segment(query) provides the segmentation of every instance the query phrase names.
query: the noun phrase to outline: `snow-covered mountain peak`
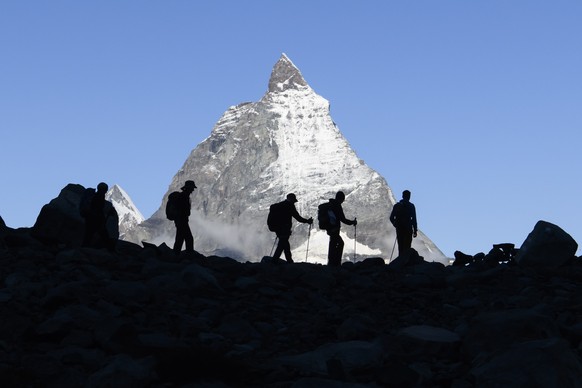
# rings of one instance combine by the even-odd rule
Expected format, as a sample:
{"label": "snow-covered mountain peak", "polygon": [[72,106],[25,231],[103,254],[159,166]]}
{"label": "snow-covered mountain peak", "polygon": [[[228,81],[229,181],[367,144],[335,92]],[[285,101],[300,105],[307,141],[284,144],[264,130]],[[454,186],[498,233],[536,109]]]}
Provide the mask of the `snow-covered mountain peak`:
{"label": "snow-covered mountain peak", "polygon": [[[306,82],[297,68],[284,53],[274,66],[269,82],[269,89],[259,101],[231,106],[218,121],[207,138],[195,148],[173,179],[160,207],[153,216],[128,233],[128,240],[136,242],[145,241],[170,244],[175,234],[174,225],[165,218],[164,210],[167,195],[180,187],[186,179],[194,179],[199,189],[191,196],[192,210],[190,221],[195,240],[195,249],[206,254],[228,255],[235,258],[254,261],[269,253],[275,236],[266,228],[266,220],[270,205],[282,200],[292,191],[298,198],[297,209],[302,216],[316,218],[318,205],[332,197],[341,189],[346,195],[344,210],[347,218],[358,218],[358,233],[354,227],[346,227],[341,231],[353,257],[380,256],[390,260],[395,239],[395,231],[389,220],[390,211],[396,201],[390,188],[383,177],[369,167],[358,157],[331,118],[329,102],[313,90]],[[309,254],[309,261],[325,262],[328,248],[327,232],[318,229],[310,230],[306,225],[294,223],[291,245],[295,256]],[[427,237],[420,233],[413,246],[428,260],[440,260],[445,257]]]}
{"label": "snow-covered mountain peak", "polygon": [[283,53],[273,68],[269,82],[268,91],[273,93],[286,91],[290,89],[301,89],[307,87],[309,87],[299,70],[288,57]]}
{"label": "snow-covered mountain peak", "polygon": [[115,184],[108,190],[107,195],[108,196],[112,198],[122,198],[127,197],[127,194],[119,185]]}
{"label": "snow-covered mountain peak", "polygon": [[106,194],[106,199],[112,203],[118,214],[119,218],[119,226],[120,236],[122,239],[126,232],[145,220],[145,218],[135,205],[127,193],[119,186],[116,184],[110,188]]}

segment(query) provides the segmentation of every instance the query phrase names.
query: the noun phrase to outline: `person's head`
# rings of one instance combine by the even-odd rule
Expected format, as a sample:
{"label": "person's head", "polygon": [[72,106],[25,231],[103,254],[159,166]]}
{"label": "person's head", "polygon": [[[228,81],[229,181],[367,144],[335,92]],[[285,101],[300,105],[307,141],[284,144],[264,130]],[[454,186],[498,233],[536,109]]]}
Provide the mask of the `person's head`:
{"label": "person's head", "polygon": [[195,184],[195,182],[191,180],[187,180],[184,185],[181,189],[182,190],[189,193],[192,193],[197,187]]}
{"label": "person's head", "polygon": [[336,194],[335,198],[338,202],[343,203],[345,199],[345,195],[343,191],[338,191]]}
{"label": "person's head", "polygon": [[108,185],[106,183],[102,182],[100,182],[97,186],[97,192],[102,193],[106,193],[108,189]]}
{"label": "person's head", "polygon": [[292,203],[294,203],[298,202],[298,201],[295,194],[293,193],[289,193],[286,197],[286,199]]}
{"label": "person's head", "polygon": [[402,194],[402,198],[405,200],[410,200],[411,196],[411,192],[408,190],[404,190]]}

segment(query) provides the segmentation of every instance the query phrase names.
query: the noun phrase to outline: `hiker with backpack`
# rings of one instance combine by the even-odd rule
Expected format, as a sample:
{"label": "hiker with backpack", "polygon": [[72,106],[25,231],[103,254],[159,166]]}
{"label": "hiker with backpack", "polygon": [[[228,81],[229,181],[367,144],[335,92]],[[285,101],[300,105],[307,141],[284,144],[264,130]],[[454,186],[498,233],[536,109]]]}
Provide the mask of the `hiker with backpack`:
{"label": "hiker with backpack", "polygon": [[414,204],[410,202],[411,192],[408,190],[404,190],[402,194],[402,199],[394,205],[390,217],[390,221],[396,229],[396,233],[399,250],[399,255],[401,255],[410,249],[411,247],[413,237],[417,237],[417,227],[416,210]]}
{"label": "hiker with backpack", "polygon": [[313,218],[306,219],[299,215],[298,211],[296,210],[295,203],[298,202],[295,193],[289,193],[284,201],[271,205],[267,221],[269,230],[275,232],[278,239],[278,245],[272,258],[278,259],[283,252],[288,263],[293,263],[290,246],[289,239],[292,233],[292,218],[295,218],[298,222],[312,224],[313,222]]}
{"label": "hiker with backpack", "polygon": [[191,213],[191,206],[190,195],[197,187],[194,181],[190,180],[187,180],[179,193],[177,190],[169,194],[168,200],[166,206],[166,215],[169,220],[174,221],[176,228],[176,235],[173,250],[176,255],[179,255],[185,242],[185,250],[189,252],[194,252],[194,239],[189,224],[189,217]]}
{"label": "hiker with backpack", "polygon": [[328,252],[328,266],[341,266],[342,255],[343,255],[344,242],[340,235],[341,224],[342,222],[348,225],[357,225],[357,219],[349,220],[345,217],[342,205],[345,199],[345,195],[342,191],[338,191],[334,199],[329,199],[329,202],[319,205],[318,210],[318,215],[319,225],[321,229],[325,229],[330,237]]}
{"label": "hiker with backpack", "polygon": [[[117,214],[111,203],[105,200],[105,196],[108,190],[108,185],[102,181],[97,187],[97,191],[93,188],[87,188],[83,194],[80,202],[79,209],[81,215],[85,220],[85,230],[82,247],[100,246],[104,245],[108,250],[113,251],[115,248],[116,239],[110,237],[107,227],[107,222],[111,215],[117,220]],[[95,244],[95,234],[100,238],[99,243]]]}

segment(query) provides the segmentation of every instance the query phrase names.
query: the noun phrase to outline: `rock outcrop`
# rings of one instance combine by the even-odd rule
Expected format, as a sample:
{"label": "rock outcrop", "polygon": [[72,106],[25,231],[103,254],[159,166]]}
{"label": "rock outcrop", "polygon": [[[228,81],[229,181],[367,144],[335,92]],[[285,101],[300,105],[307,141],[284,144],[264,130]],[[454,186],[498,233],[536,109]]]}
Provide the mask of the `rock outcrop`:
{"label": "rock outcrop", "polygon": [[559,267],[570,260],[575,256],[578,246],[575,240],[566,232],[558,226],[545,221],[538,221],[534,228],[522,245],[516,257],[516,261],[521,265],[541,269]]}
{"label": "rock outcrop", "polygon": [[30,236],[30,230],[6,228],[0,257],[0,380],[5,387],[41,386],[45,387],[114,386],[148,387],[241,386],[298,387],[318,386],[477,387],[503,386],[582,387],[582,258],[575,258],[538,272],[513,260],[492,265],[491,261],[453,267],[425,261],[414,252],[386,266],[382,258],[373,258],[336,268],[307,263],[290,264],[269,258],[253,263],[243,263],[224,257],[205,257],[197,253],[176,255],[166,245],[141,247],[127,242],[119,242],[117,252],[43,244]]}
{"label": "rock outcrop", "polygon": [[81,185],[75,184],[69,184],[61,190],[58,196],[42,207],[41,211],[32,229],[33,236],[46,243],[61,243],[74,246],[80,246],[83,239],[84,228],[84,224],[79,212],[79,205],[85,188]]}
{"label": "rock outcrop", "polygon": [[[37,239],[47,244],[64,245],[71,247],[77,247],[81,245],[84,235],[84,230],[85,221],[81,216],[79,210],[79,205],[85,189],[82,185],[76,184],[69,184],[62,189],[58,196],[42,207],[41,211],[34,225],[31,230],[33,236]],[[119,219],[116,211],[111,202],[106,200],[104,210],[107,221],[106,225],[111,239],[119,239]]]}

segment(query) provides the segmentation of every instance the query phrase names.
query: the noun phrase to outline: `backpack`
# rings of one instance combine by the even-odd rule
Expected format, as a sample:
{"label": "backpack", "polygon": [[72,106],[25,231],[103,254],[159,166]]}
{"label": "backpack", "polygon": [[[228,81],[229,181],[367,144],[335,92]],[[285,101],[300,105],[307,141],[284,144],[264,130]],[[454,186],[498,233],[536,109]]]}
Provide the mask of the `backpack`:
{"label": "backpack", "polygon": [[269,209],[269,213],[267,219],[267,225],[269,230],[273,232],[279,231],[284,228],[285,218],[285,202],[280,202],[271,205]]}
{"label": "backpack", "polygon": [[96,188],[86,188],[83,192],[79,205],[79,212],[82,217],[85,218],[89,216],[91,212],[91,203],[94,196],[96,192]]}
{"label": "backpack", "polygon": [[168,195],[168,199],[165,210],[167,219],[173,221],[179,216],[179,207],[178,203],[180,194],[180,192],[176,191],[173,192]]}
{"label": "backpack", "polygon": [[327,202],[319,205],[318,208],[318,218],[319,228],[325,230],[329,230],[338,225],[336,216],[332,209],[331,202]]}

